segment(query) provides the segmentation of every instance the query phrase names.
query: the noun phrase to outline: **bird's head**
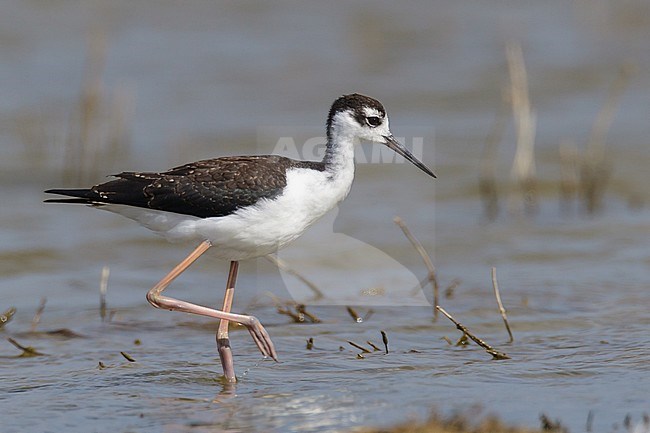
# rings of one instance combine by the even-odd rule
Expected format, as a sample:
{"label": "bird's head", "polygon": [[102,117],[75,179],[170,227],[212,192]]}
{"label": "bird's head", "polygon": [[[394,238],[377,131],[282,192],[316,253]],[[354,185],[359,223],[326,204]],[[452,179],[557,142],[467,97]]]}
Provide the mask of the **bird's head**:
{"label": "bird's head", "polygon": [[383,144],[390,148],[429,175],[435,178],[435,174],[421,162],[405,147],[394,138],[390,130],[388,116],[385,109],[381,103],[375,99],[364,95],[355,94],[341,96],[332,104],[327,121],[327,129],[328,139],[331,143],[334,136],[360,139]]}

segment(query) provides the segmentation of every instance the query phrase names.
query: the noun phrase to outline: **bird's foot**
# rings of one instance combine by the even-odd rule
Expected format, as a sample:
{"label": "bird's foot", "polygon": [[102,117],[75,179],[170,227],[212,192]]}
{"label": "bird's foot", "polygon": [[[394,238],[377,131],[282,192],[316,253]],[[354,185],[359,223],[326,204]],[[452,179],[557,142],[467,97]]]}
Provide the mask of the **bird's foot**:
{"label": "bird's foot", "polygon": [[270,357],[278,362],[277,354],[273,343],[268,333],[258,319],[253,316],[248,316],[248,320],[241,324],[246,326],[254,341],[261,353],[266,357]]}

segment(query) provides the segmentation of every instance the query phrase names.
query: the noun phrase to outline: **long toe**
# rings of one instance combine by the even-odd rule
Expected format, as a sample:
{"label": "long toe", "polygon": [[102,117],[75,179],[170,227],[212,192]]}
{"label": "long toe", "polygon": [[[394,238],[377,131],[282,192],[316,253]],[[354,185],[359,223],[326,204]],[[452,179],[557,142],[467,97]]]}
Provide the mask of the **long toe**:
{"label": "long toe", "polygon": [[255,343],[260,351],[265,357],[269,356],[277,362],[278,362],[277,354],[273,343],[268,333],[258,319],[252,316],[250,316],[249,322],[244,325],[247,327]]}

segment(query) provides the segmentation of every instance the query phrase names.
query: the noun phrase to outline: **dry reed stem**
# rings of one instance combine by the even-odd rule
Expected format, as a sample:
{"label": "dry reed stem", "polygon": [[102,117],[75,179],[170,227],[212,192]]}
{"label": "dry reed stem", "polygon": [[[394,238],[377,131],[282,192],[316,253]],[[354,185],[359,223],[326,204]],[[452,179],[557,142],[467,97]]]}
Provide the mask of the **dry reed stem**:
{"label": "dry reed stem", "polygon": [[366,313],[362,319],[364,322],[368,321],[373,314],[374,314],[374,310],[372,309],[368,309]]}
{"label": "dry reed stem", "polygon": [[102,322],[105,321],[107,308],[106,298],[108,286],[108,281],[110,273],[110,268],[107,266],[103,266],[101,273],[100,282],[100,317]]}
{"label": "dry reed stem", "polygon": [[469,345],[468,335],[467,334],[463,332],[463,334],[459,338],[455,344],[455,346],[465,346]]}
{"label": "dry reed stem", "polygon": [[74,184],[79,184],[89,181],[88,177],[95,158],[94,156],[98,147],[96,131],[98,127],[103,87],[102,74],[104,68],[106,55],[106,37],[101,29],[93,29],[88,39],[86,68],[84,74],[84,81],[79,102],[78,124],[71,128],[76,134],[69,137],[66,148],[66,155],[65,160],[68,164],[65,171],[67,181]]}
{"label": "dry reed stem", "polygon": [[499,210],[499,206],[497,182],[497,157],[498,145],[502,141],[507,122],[507,115],[508,109],[507,98],[505,96],[501,98],[501,103],[496,116],[495,121],[490,132],[486,138],[480,162],[479,188],[479,192],[483,200],[485,217],[489,221],[494,221],[498,215]]}
{"label": "dry reed stem", "polygon": [[601,208],[602,199],[609,176],[609,168],[605,156],[606,139],[607,133],[612,123],[621,98],[629,83],[634,67],[625,64],[620,70],[618,76],[610,88],[606,99],[594,122],[580,170],[580,178],[581,194],[585,208],[590,215]]}
{"label": "dry reed stem", "polygon": [[561,174],[560,187],[560,206],[561,210],[565,215],[570,213],[571,209],[571,204],[574,200],[578,191],[578,187],[579,183],[578,178],[578,150],[574,142],[570,140],[562,140],[559,145],[560,167]]}
{"label": "dry reed stem", "polygon": [[587,433],[591,433],[593,430],[593,426],[594,412],[593,410],[589,410],[586,421],[585,430]]}
{"label": "dry reed stem", "polygon": [[378,351],[382,350],[380,348],[370,341],[366,341],[367,344],[372,347],[374,351]]}
{"label": "dry reed stem", "polygon": [[107,150],[104,155],[97,154],[95,163],[98,171],[103,166],[113,167],[117,161],[118,157],[123,158],[129,153],[129,146],[131,121],[135,111],[135,93],[131,86],[119,85],[114,91],[109,114],[109,135],[106,139]]}
{"label": "dry reed stem", "polygon": [[[269,296],[274,301],[278,313],[291,317],[294,322],[299,323],[306,323],[306,318],[310,320],[311,323],[321,323],[321,319],[312,313],[308,312],[304,304],[299,304],[294,301],[284,301],[269,292]],[[295,312],[291,311],[290,307],[294,307]]]}
{"label": "dry reed stem", "polygon": [[410,292],[411,296],[415,296],[422,291],[424,287],[426,287],[430,282],[428,274],[427,276],[426,276],[420,280],[418,286],[414,287]]}
{"label": "dry reed stem", "polygon": [[35,332],[37,327],[40,322],[41,317],[45,307],[47,299],[46,297],[42,297],[40,301],[39,306],[33,318],[31,323],[30,332]]}
{"label": "dry reed stem", "polygon": [[446,299],[450,299],[453,298],[455,289],[461,284],[461,280],[457,278],[454,278],[445,289],[444,293]]}
{"label": "dry reed stem", "polygon": [[299,313],[295,313],[290,310],[289,309],[282,306],[277,306],[277,312],[280,314],[286,315],[292,318],[293,321],[297,323],[303,323],[304,321],[304,316],[300,315]]}
{"label": "dry reed stem", "polygon": [[505,325],[507,331],[509,335],[509,342],[513,342],[514,338],[510,327],[506,313],[506,310],[503,305],[500,294],[498,284],[496,272],[496,268],[492,266],[491,271],[491,275],[492,283],[499,310]]}
{"label": "dry reed stem", "polygon": [[385,354],[387,354],[389,353],[388,340],[387,334],[385,331],[381,330],[382,340],[383,343],[385,348]]}
{"label": "dry reed stem", "polygon": [[81,92],[75,114],[70,119],[69,131],[64,150],[64,183],[77,185],[96,181],[100,174],[113,166],[116,158],[123,157],[127,153],[129,128],[134,106],[134,91],[124,86],[118,87],[109,101],[104,91],[103,74],[106,61],[107,43],[106,35],[102,26],[97,26],[89,34],[87,48],[87,58]]}
{"label": "dry reed stem", "polygon": [[[437,278],[436,270],[429,255],[426,250],[417,238],[413,235],[408,227],[401,217],[398,216],[394,217],[394,222],[400,227],[404,234],[411,243],[421,257],[428,271],[427,278],[428,276],[428,282],[432,284],[433,292],[433,302],[434,308],[433,313],[434,317],[434,321],[436,321],[438,316],[436,308],[439,303],[439,286]],[[424,286],[422,286],[423,290]]]}
{"label": "dry reed stem", "polygon": [[120,352],[120,353],[127,361],[132,362],[136,362],[136,360],[131,356],[127,353],[123,351]]}
{"label": "dry reed stem", "polygon": [[0,314],[0,329],[2,329],[5,325],[11,321],[16,312],[16,308],[15,307],[11,307],[5,311],[1,316]]}
{"label": "dry reed stem", "polygon": [[306,310],[306,306],[303,304],[297,304],[296,303],[295,308],[297,312],[305,317],[309,318],[312,323],[321,323],[321,319],[320,319],[312,313],[311,313]]}
{"label": "dry reed stem", "polygon": [[351,341],[347,341],[350,345],[360,350],[364,353],[371,353],[371,350],[367,349],[360,345]]}
{"label": "dry reed stem", "polygon": [[523,207],[527,214],[533,214],[537,208],[536,183],[536,172],[534,156],[534,144],[536,125],[536,116],[531,107],[528,89],[528,79],[521,47],[518,43],[512,42],[507,45],[506,52],[511,85],[510,92],[512,110],[516,128],[517,139],[515,156],[511,170],[511,176],[513,183],[510,198],[510,208],[513,213],[519,213],[518,209]]}
{"label": "dry reed stem", "polygon": [[451,321],[455,324],[457,328],[481,347],[485,349],[488,354],[492,355],[493,359],[499,360],[506,359],[511,359],[508,355],[502,352],[499,352],[469,331],[466,327],[457,321],[447,312],[440,306],[436,306],[437,309]]}
{"label": "dry reed stem", "polygon": [[357,313],[355,309],[349,306],[346,306],[346,310],[348,313],[356,323],[361,323],[363,322],[363,318]]}
{"label": "dry reed stem", "polygon": [[30,346],[24,346],[16,341],[16,340],[12,338],[8,338],[7,340],[13,345],[17,348],[23,352],[17,357],[27,357],[42,356],[46,354],[39,352],[32,347]]}
{"label": "dry reed stem", "polygon": [[622,96],[629,83],[630,78],[635,69],[630,65],[623,65],[619,71],[618,75],[614,82],[610,88],[606,99],[597,116],[593,125],[590,138],[587,149],[588,158],[598,162],[604,160],[607,133],[612,124]]}
{"label": "dry reed stem", "polygon": [[264,257],[272,263],[273,263],[281,270],[295,277],[305,284],[305,285],[311,289],[314,294],[313,300],[318,300],[324,298],[323,292],[311,281],[305,277],[296,270],[292,268],[284,261],[275,255],[268,255]]}

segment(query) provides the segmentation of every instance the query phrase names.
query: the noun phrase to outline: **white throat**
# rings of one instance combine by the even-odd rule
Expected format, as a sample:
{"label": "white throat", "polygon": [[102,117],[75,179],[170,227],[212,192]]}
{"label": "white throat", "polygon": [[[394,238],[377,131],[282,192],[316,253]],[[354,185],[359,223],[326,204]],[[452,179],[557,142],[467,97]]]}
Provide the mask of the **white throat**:
{"label": "white throat", "polygon": [[358,142],[358,125],[349,113],[338,113],[332,120],[328,133],[328,140],[327,147],[323,161],[326,165],[326,170],[329,172],[331,180],[335,181],[337,177],[342,177],[347,179],[351,185],[354,174],[354,149]]}

